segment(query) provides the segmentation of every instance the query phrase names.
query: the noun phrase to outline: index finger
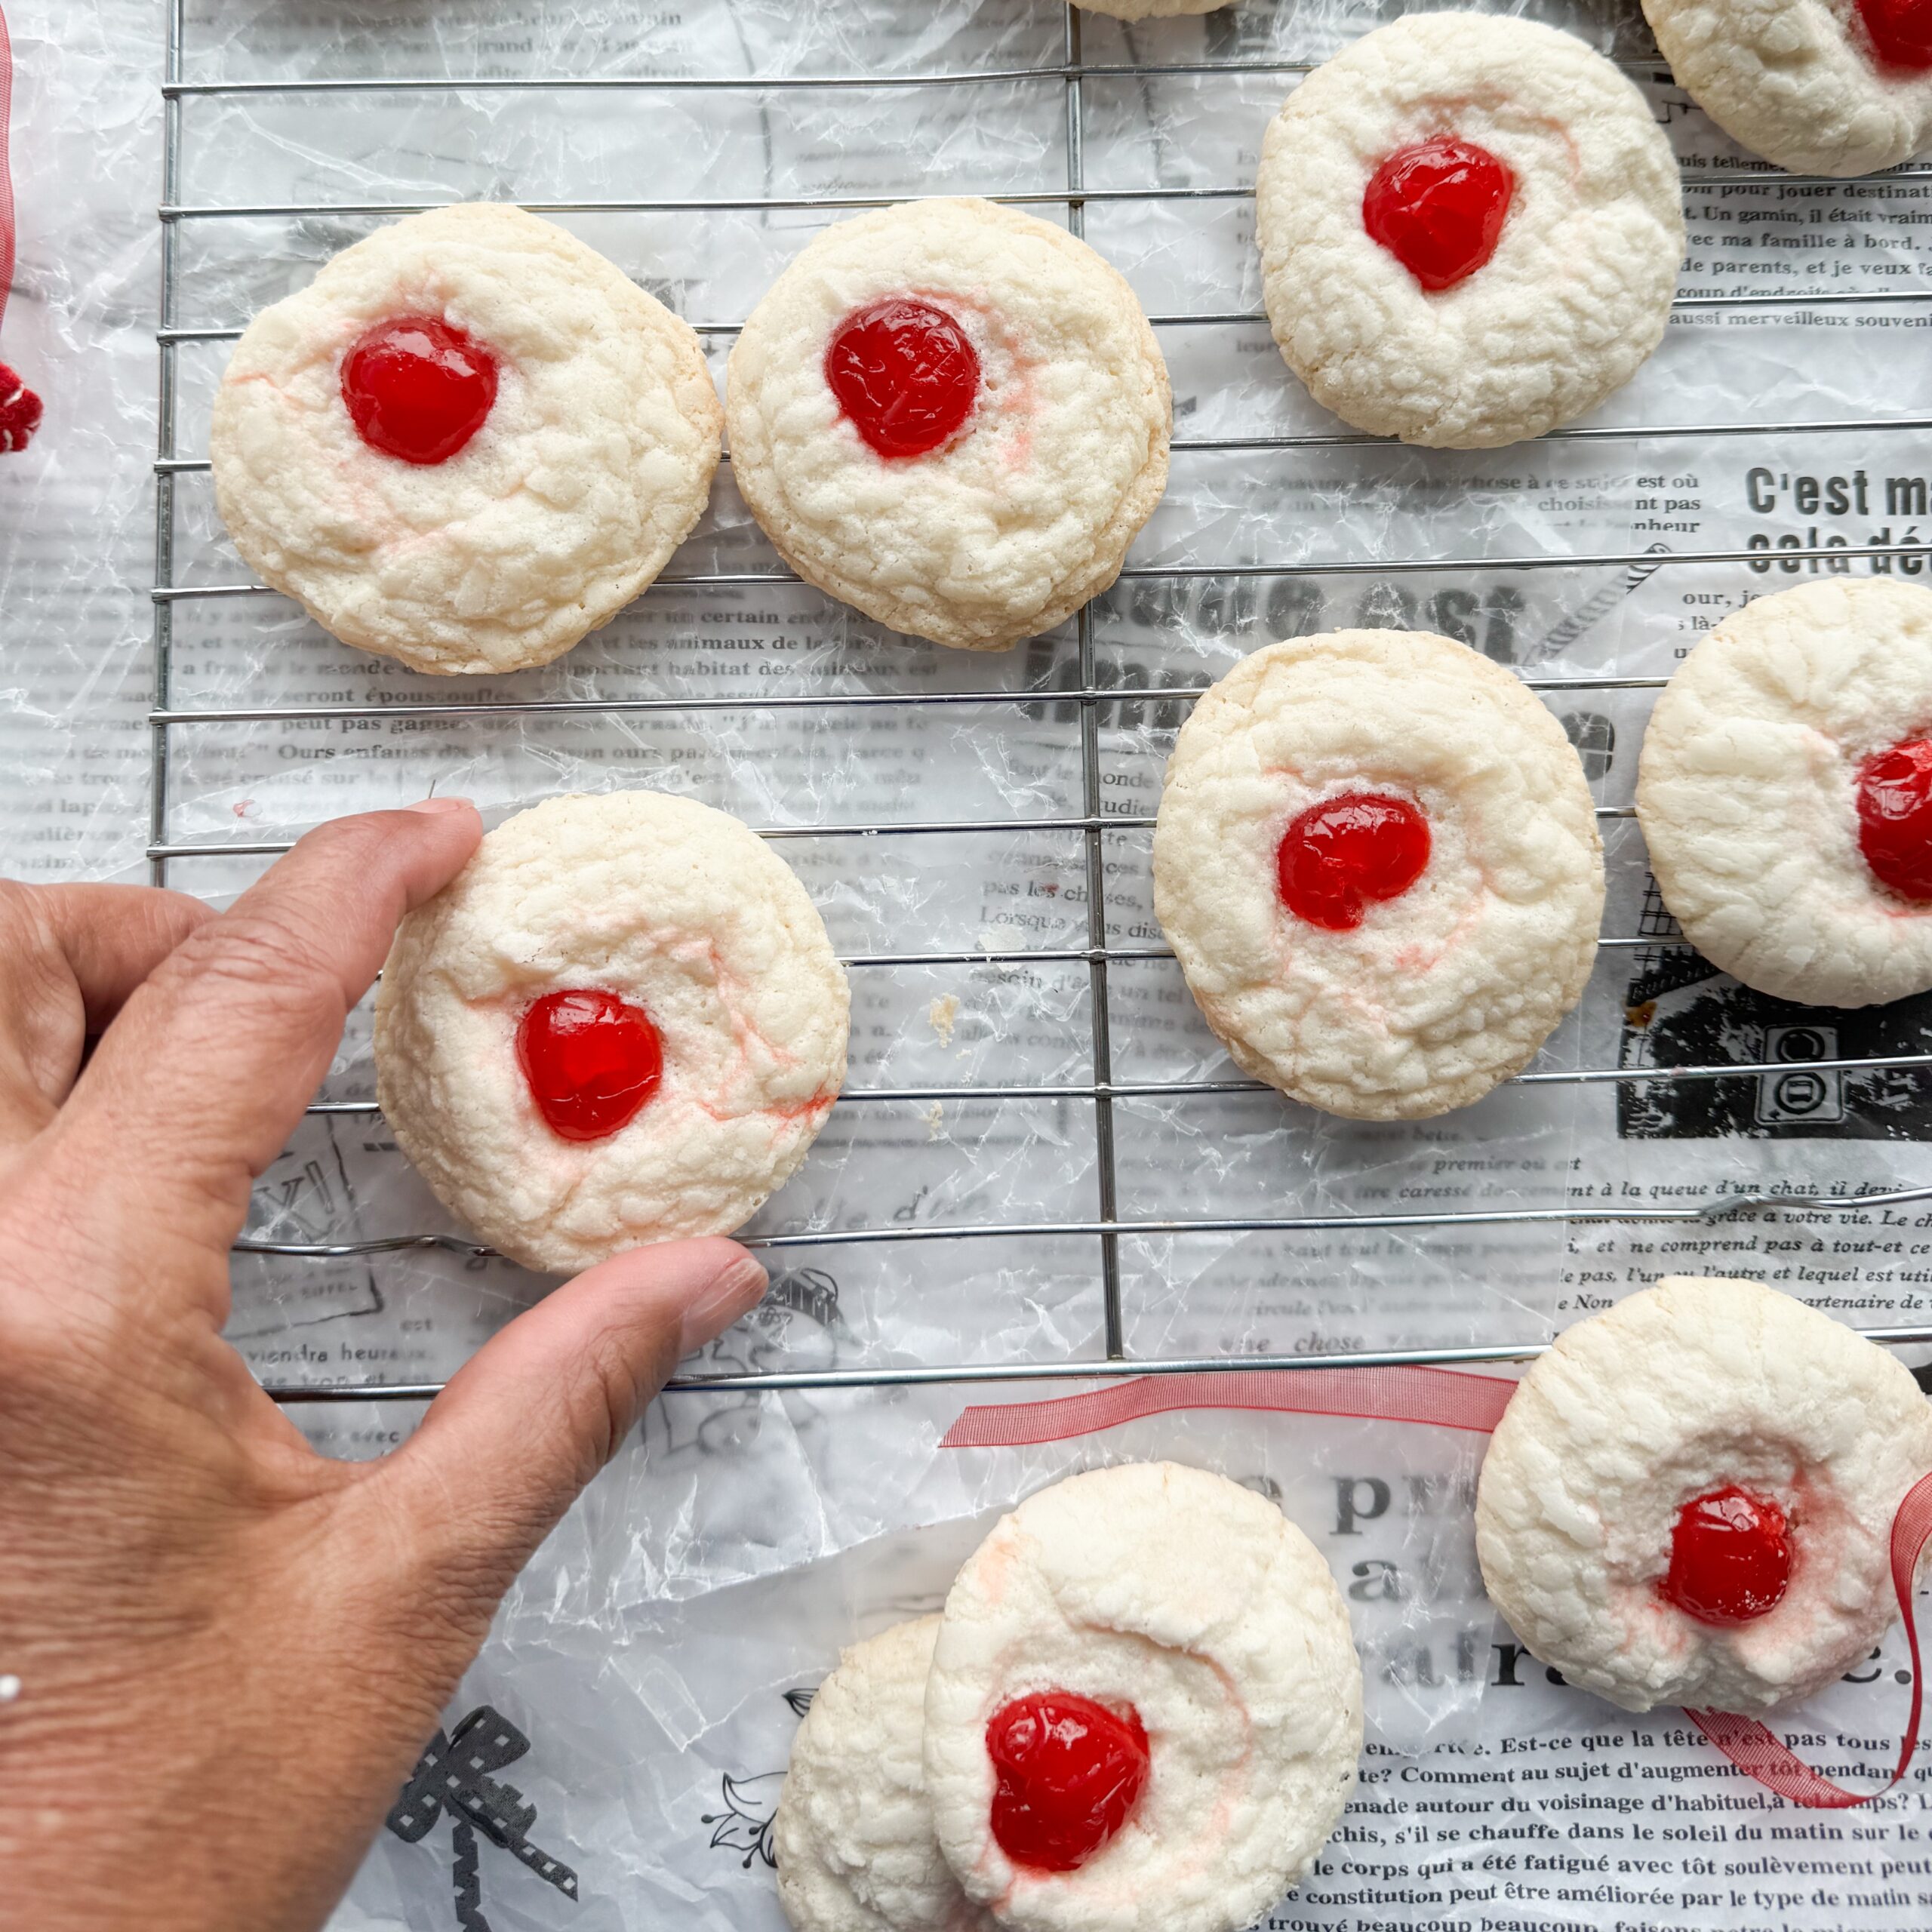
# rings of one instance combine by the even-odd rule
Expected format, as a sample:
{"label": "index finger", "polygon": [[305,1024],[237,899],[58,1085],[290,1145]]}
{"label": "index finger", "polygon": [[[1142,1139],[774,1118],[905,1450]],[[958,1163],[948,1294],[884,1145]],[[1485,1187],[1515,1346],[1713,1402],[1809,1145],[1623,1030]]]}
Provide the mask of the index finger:
{"label": "index finger", "polygon": [[278,1155],[328,1069],[349,1012],[376,977],[402,915],[440,891],[466,861],[481,837],[481,819],[467,801],[435,798],[407,808],[340,819],[312,831],[233,905],[180,945],[130,998],[109,1028],[47,1140],[55,1158],[78,1160],[82,1174],[112,1177],[116,1220],[149,1247],[163,1233],[224,1252],[244,1222],[252,1181]]}

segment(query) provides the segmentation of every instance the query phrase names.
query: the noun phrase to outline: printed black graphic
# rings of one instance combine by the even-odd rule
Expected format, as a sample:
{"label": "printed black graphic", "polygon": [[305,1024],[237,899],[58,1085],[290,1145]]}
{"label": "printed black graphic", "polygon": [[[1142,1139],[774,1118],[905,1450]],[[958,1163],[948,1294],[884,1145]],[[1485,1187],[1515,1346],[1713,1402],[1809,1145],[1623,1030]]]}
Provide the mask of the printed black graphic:
{"label": "printed black graphic", "polygon": [[785,1774],[782,1770],[737,1780],[726,1774],[720,1780],[724,1810],[703,1815],[700,1822],[712,1826],[710,1847],[743,1854],[742,1866],[748,1870],[755,1861],[775,1870],[776,1860],[772,1843],[777,1802]]}
{"label": "printed black graphic", "polygon": [[[1763,1063],[1774,1070],[1729,1078],[1631,1084],[1618,1090],[1618,1134],[1624,1138],[1796,1138],[1921,1140],[1932,1137],[1932,1069],[1814,1069],[1803,1063],[1919,1054],[1932,1050],[1932,994],[1856,1011],[1817,1008],[1778,1000],[1743,987],[1682,943],[1636,951],[1622,1028],[1620,1064],[1626,1067]],[[1650,881],[1638,927],[1641,937],[1661,938],[1678,930]]]}
{"label": "printed black graphic", "polygon": [[[743,1854],[741,1863],[744,1870],[761,1860],[768,1869],[777,1869],[773,1838],[777,1804],[785,1774],[783,1770],[740,1778],[724,1774],[720,1779],[724,1810],[701,1815],[700,1823],[712,1827],[709,1847]],[[803,1719],[817,1694],[814,1687],[789,1689],[781,1694],[795,1717]]]}
{"label": "printed black graphic", "polygon": [[477,1830],[574,1901],[579,1896],[577,1873],[531,1843],[526,1835],[537,1812],[517,1789],[489,1775],[527,1754],[530,1740],[490,1706],[473,1710],[448,1737],[438,1729],[386,1819],[389,1829],[406,1842],[419,1842],[432,1829],[446,1807],[451,1815],[455,1917],[462,1932],[491,1932],[481,1910]]}

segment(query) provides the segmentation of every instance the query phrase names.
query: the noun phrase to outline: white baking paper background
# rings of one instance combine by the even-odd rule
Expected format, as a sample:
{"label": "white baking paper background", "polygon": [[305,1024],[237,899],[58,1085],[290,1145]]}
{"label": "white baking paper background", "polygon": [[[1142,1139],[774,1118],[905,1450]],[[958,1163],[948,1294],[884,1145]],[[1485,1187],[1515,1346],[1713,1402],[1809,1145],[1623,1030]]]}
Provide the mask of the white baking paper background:
{"label": "white baking paper background", "polygon": [[[1070,1386],[671,1396],[653,1411],[513,1591],[451,1718],[488,1703],[529,1733],[507,1777],[537,1806],[531,1836],[581,1878],[574,1906],[486,1844],[483,1908],[497,1931],[777,1927],[768,1827],[804,1694],[839,1647],[941,1599],[952,1569],[1000,1509],[1054,1476],[1101,1461],[1170,1454],[1275,1496],[1318,1543],[1350,1598],[1370,1684],[1363,1786],[1318,1869],[1270,1927],[1804,1927],[1924,1923],[1932,1909],[1926,1767],[1884,1803],[1851,1814],[1792,1810],[1717,1759],[1674,1712],[1638,1721],[1547,1681],[1481,1596],[1469,1513],[1481,1439],[1309,1418],[1174,1416],[1052,1450],[942,1452],[937,1444],[968,1401]],[[1100,712],[1111,944],[1158,952],[1146,861],[1161,764],[1186,700],[1162,695],[1296,632],[1359,623],[1448,632],[1535,676],[1666,674],[1743,598],[1825,567],[1777,552],[1932,537],[1924,408],[1929,177],[1832,185],[1740,180],[1756,165],[1645,63],[1654,53],[1635,9],[1550,11],[1634,64],[1692,177],[1685,296],[1803,293],[1816,303],[1679,309],[1662,349],[1592,426],[1694,432],[1430,454],[1355,441],[1314,408],[1251,316],[1259,309],[1251,205],[1244,195],[1268,118],[1294,78],[1229,63],[1319,59],[1380,17],[1372,8],[1257,3],[1192,21],[1124,27],[1088,17],[1079,103],[1088,234],[1156,317],[1174,379],[1180,448],[1128,577],[1092,608],[1097,675],[1146,696]],[[1083,813],[1078,635],[1069,626],[997,658],[888,637],[803,587],[663,585],[544,670],[460,684],[427,680],[337,645],[281,599],[253,594],[173,604],[165,697],[180,712],[430,706],[446,715],[171,727],[162,842],[275,844],[341,812],[442,791],[475,796],[491,819],[573,789],[654,786],[689,792],[783,838],[842,953],[1075,949],[1088,943],[1086,856],[1078,830],[1008,828]],[[182,104],[173,309],[177,329],[230,332],[386,217],[379,210],[470,198],[753,205],[557,216],[698,325],[737,321],[835,211],[757,205],[927,192],[1034,194],[1065,218],[1068,99],[1058,78],[917,87],[445,90],[190,96]],[[1724,1191],[1855,1192],[1932,1182],[1932,1086],[1924,1072],[1789,1074],[1669,1087],[1563,1077],[1623,1066],[1882,1057],[1932,1047],[1932,1001],[1822,1014],[1762,1001],[1668,943],[1633,826],[1607,823],[1612,941],[1580,1011],[1532,1071],[1475,1109],[1413,1126],[1328,1121],[1266,1094],[1123,1099],[1114,1109],[1119,1213],[1127,1220],[1695,1206]],[[8,0],[20,72],[20,281],[6,352],[46,392],[48,423],[33,451],[0,462],[0,835],[10,870],[32,877],[139,875],[149,835],[161,6],[155,0]],[[1932,1211],[1748,1215],[1713,1226],[1562,1221],[1414,1230],[1175,1234],[1121,1241],[1122,1318],[1136,1354],[1320,1352],[1377,1346],[1540,1341],[1581,1312],[1672,1270],[1758,1274],[1866,1325],[1921,1321],[1932,1280]],[[1075,1097],[926,1097],[925,1089],[1081,1086],[1094,1077],[1091,986],[1077,958],[969,965],[854,964],[853,1093],[753,1233],[1090,1221],[1099,1202],[1091,1106]],[[1046,0],[187,0],[183,78],[996,75],[1058,64],[1066,51],[1062,11]],[[1023,1234],[771,1250],[773,1297],[715,1346],[711,1371],[1056,1361],[1099,1352],[1105,1335],[1092,1236]],[[277,1384],[439,1380],[546,1284],[494,1260],[432,1252],[242,1261],[232,1334]],[[363,1017],[333,1069],[318,1115],[263,1182],[252,1232],[286,1242],[456,1231],[386,1141],[373,1095]],[[1230,1078],[1171,961],[1117,961],[1109,1016],[1115,1078],[1126,1083]],[[1898,1635],[1785,1727],[1822,1767],[1875,1780],[1890,1758],[1907,1695]],[[456,1924],[447,1826],[406,1846],[384,1836],[335,1922],[346,1932]],[[525,700],[798,697],[828,692],[1025,694],[1026,703],[475,715],[462,708]],[[1626,808],[1648,691],[1552,694],[1607,809]],[[172,587],[237,586],[207,478],[180,475],[168,531]],[[726,470],[672,574],[775,571]],[[226,339],[177,350],[176,460],[204,457]],[[293,1411],[332,1453],[374,1455],[418,1412],[399,1403]],[[1644,556],[1750,546],[1761,565],[1472,568],[1452,559]],[[265,857],[180,857],[170,881],[211,897],[232,893]],[[1298,568],[1251,576],[1133,576],[1160,566]],[[854,828],[983,820],[987,829],[869,836]],[[1295,447],[1186,449],[1188,441],[1282,435]]]}

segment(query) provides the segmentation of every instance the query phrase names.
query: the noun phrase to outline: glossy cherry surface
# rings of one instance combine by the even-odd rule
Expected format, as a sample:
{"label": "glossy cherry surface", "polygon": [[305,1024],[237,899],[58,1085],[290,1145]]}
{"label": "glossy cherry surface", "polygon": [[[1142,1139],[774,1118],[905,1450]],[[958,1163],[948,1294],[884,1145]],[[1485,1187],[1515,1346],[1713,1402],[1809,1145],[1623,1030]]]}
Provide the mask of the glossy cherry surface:
{"label": "glossy cherry surface", "polygon": [[1783,1598],[1792,1574],[1792,1555],[1787,1518],[1778,1504],[1732,1486],[1699,1497],[1682,1507],[1673,1531],[1669,1569],[1657,1588],[1666,1600],[1701,1623],[1718,1626],[1734,1626],[1752,1621],[1773,1608]]}
{"label": "glossy cherry surface", "polygon": [[1118,1832],[1137,1803],[1149,1772],[1148,1738],[1138,1715],[1130,1706],[1124,1715],[1084,1696],[1049,1690],[1014,1700],[996,1712],[986,1727],[986,1745],[998,1780],[990,1817],[993,1837],[1016,1864],[1045,1871],[1068,1872],[1081,1866]]}
{"label": "glossy cherry surface", "polygon": [[1497,248],[1514,195],[1515,178],[1507,165],[1483,148],[1444,134],[1397,150],[1380,163],[1364,192],[1361,217],[1371,237],[1396,257],[1426,291],[1441,291],[1462,282],[1489,262]]}
{"label": "glossy cherry surface", "polygon": [[1881,882],[1903,897],[1918,900],[1932,900],[1932,742],[1921,740],[1903,743],[1869,761],[1858,775],[1857,789],[1860,847],[1866,863]]}
{"label": "glossy cherry surface", "polygon": [[341,388],[345,405],[363,441],[382,453],[420,467],[441,464],[458,454],[481,428],[495,403],[499,381],[497,358],[463,331],[435,318],[414,317],[386,320],[368,330],[351,349],[342,366]]}
{"label": "glossy cherry surface", "polygon": [[662,1049],[658,1031],[645,1013],[607,991],[571,990],[548,994],[533,1003],[518,1023],[516,1045],[518,1063],[538,1109],[552,1131],[567,1140],[587,1141],[605,1138],[629,1124],[657,1090],[662,1076]]}
{"label": "glossy cherry surface", "polygon": [[835,333],[826,352],[824,374],[842,411],[872,451],[889,460],[924,455],[948,441],[964,424],[976,406],[980,383],[980,363],[971,343],[954,317],[931,303],[911,298],[892,298],[871,304],[848,317]]}
{"label": "glossy cherry surface", "polygon": [[1857,13],[1881,66],[1915,74],[1932,69],[1932,0],[1857,0]]}
{"label": "glossy cherry surface", "polygon": [[1290,823],[1277,849],[1279,895],[1289,911],[1311,924],[1330,931],[1350,931],[1361,924],[1369,904],[1398,897],[1419,879],[1429,861],[1432,843],[1426,818],[1414,804],[1396,795],[1361,792],[1346,794],[1309,808]]}

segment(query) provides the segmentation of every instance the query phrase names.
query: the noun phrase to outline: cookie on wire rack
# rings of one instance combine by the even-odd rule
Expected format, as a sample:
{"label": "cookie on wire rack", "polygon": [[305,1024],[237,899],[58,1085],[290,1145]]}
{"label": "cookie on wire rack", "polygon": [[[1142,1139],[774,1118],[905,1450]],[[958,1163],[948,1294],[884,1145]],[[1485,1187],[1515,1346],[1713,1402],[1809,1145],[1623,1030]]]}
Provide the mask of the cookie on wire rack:
{"label": "cookie on wire rack", "polygon": [[1918,153],[1932,138],[1932,20],[1915,0],[1643,0],[1644,11],[1675,78],[1717,125],[1743,146],[1787,170],[1837,177],[1857,176],[1890,167]]}
{"label": "cookie on wire rack", "polygon": [[1306,77],[1268,129],[1257,181],[1257,223],[1266,311],[1281,354],[1319,402],[1356,428],[1434,448],[1486,448],[1531,438],[1591,411],[1628,380],[1662,340],[1685,245],[1679,179],[1671,150],[1642,95],[1617,68],[1571,34],[1513,17],[1445,12],[1411,14],[1369,33]]}
{"label": "cookie on wire rack", "polygon": [[1711,630],[1679,666],[1653,710],[1640,753],[1635,804],[1660,894],[1694,947],[1746,985],[1779,998],[1846,1008],[1888,1001],[1932,989],[1932,591],[1881,577],[1828,579],[1753,600]]}
{"label": "cookie on wire rack", "polygon": [[326,263],[309,287],[258,314],[238,343],[214,403],[211,452],[217,508],[245,561],[344,642],[437,674],[503,672],[547,663],[611,618],[655,578],[703,511],[721,449],[721,411],[695,332],[599,254],[561,229],[511,207],[475,203],[439,209],[383,228]]}
{"label": "cookie on wire rack", "polygon": [[1115,580],[1128,546],[1158,503],[1166,483],[1172,407],[1165,366],[1152,331],[1125,279],[1065,229],[980,199],[940,199],[888,208],[832,226],[804,248],[754,310],[731,355],[726,399],[734,478],[751,512],[786,561],[807,580],[894,630],[962,649],[997,651],[1058,624]]}
{"label": "cookie on wire rack", "polygon": [[454,882],[401,922],[377,993],[374,1038],[379,1100],[398,1143],[446,1208],[511,1259],[543,1272],[578,1270],[645,1241],[733,1232],[801,1164],[835,1100],[846,1071],[848,986],[815,906],[772,848],[731,816],[682,797],[635,791],[551,799],[492,830]]}
{"label": "cookie on wire rack", "polygon": [[1469,647],[1429,633],[1355,629],[1290,640],[1253,653],[1203,695],[1177,737],[1161,798],[1152,851],[1155,912],[1204,1016],[1241,1068],[1297,1099],[1341,1115],[1378,1119],[1424,1118],[1475,1102],[1527,1063],[1580,995],[1592,968],[1605,888],[1601,840],[1583,769],[1561,727],[1518,678]]}

